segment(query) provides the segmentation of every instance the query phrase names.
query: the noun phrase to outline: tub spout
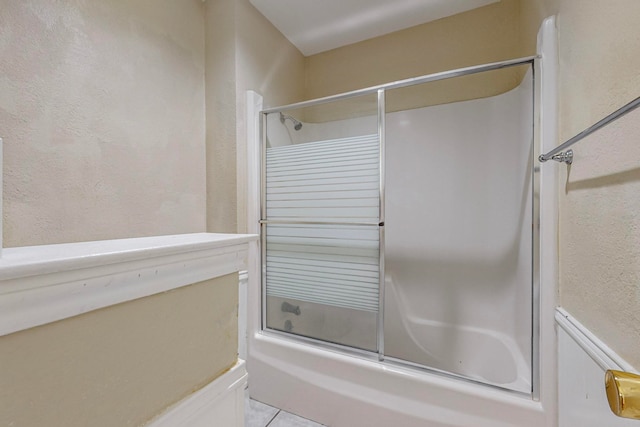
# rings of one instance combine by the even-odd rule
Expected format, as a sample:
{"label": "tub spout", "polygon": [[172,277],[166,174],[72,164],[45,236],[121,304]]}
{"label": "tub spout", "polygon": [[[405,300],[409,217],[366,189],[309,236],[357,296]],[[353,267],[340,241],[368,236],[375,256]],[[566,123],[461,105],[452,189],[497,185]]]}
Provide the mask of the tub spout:
{"label": "tub spout", "polygon": [[293,325],[291,320],[286,320],[284,326],[284,330],[287,332],[291,332],[293,329]]}

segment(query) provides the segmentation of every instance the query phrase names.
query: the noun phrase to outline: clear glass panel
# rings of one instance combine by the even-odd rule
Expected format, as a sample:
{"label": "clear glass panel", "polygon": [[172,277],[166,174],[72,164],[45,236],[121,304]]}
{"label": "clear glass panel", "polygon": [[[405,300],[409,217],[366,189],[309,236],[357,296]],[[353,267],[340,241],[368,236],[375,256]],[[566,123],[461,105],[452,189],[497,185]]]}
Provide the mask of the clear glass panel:
{"label": "clear glass panel", "polygon": [[377,349],[377,324],[379,301],[379,145],[376,96],[364,96],[314,107],[269,114],[267,118],[266,183],[266,257],[265,261],[266,311],[266,327],[331,342],[369,350]]}
{"label": "clear glass panel", "polygon": [[532,316],[532,212],[533,85],[530,68],[520,67],[388,91],[386,121],[385,314],[384,321],[385,355],[517,391],[531,392]]}

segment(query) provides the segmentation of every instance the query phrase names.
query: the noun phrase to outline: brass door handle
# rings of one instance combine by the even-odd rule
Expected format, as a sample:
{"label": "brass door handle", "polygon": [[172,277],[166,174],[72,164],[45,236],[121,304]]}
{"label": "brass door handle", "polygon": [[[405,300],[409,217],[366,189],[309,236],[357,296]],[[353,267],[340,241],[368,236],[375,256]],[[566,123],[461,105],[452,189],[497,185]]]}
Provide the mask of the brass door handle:
{"label": "brass door handle", "polygon": [[640,375],[632,373],[613,370],[608,370],[605,375],[605,384],[607,399],[610,407],[614,414],[623,418],[640,419]]}

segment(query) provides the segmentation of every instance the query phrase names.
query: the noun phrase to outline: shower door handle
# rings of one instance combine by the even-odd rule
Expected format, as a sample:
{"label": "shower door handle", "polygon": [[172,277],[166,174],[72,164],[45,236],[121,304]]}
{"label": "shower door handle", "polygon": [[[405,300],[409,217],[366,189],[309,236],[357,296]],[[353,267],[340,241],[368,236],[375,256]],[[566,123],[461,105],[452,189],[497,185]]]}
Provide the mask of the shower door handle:
{"label": "shower door handle", "polygon": [[607,399],[610,407],[614,414],[620,417],[640,420],[640,375],[638,374],[613,370],[608,370],[605,375],[605,384]]}

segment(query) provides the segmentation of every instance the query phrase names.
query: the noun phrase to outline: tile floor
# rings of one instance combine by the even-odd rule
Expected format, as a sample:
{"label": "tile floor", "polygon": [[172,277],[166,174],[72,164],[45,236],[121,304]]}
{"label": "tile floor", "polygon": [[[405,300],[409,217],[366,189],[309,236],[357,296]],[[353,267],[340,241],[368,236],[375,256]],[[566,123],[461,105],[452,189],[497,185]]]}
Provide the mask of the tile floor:
{"label": "tile floor", "polygon": [[323,427],[322,425],[276,408],[246,397],[245,400],[245,427]]}

